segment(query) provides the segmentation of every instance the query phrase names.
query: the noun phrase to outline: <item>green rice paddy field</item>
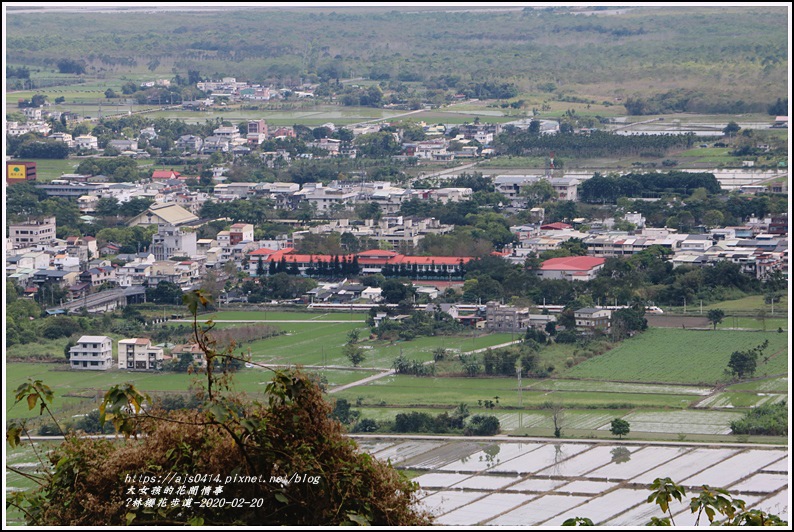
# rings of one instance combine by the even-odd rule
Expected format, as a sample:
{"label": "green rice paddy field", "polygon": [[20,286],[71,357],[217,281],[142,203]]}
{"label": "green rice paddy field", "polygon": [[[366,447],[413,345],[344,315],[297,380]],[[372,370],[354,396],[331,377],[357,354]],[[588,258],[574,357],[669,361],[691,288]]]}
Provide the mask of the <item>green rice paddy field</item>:
{"label": "green rice paddy field", "polygon": [[768,339],[769,345],[764,354],[769,360],[759,359],[756,376],[769,376],[788,373],[788,335],[775,332],[721,331],[701,331],[670,329],[650,329],[641,335],[627,340],[617,347],[602,355],[586,361],[562,372],[562,377],[632,382],[669,383],[697,385],[702,384],[710,385],[722,379],[731,355],[734,351],[752,349]]}
{"label": "green rice paddy field", "polygon": [[516,379],[504,377],[480,378],[444,378],[392,375],[361,386],[345,390],[333,395],[354,402],[359,401],[364,405],[372,405],[408,407],[453,407],[463,402],[472,407],[488,400],[495,401],[497,397],[501,407],[518,408],[519,404],[526,408],[537,409],[548,403],[559,403],[571,408],[621,408],[646,407],[685,408],[702,397],[697,395],[669,393],[635,393],[596,391],[554,391],[534,390],[526,387],[530,380],[522,380],[523,389],[519,397]]}

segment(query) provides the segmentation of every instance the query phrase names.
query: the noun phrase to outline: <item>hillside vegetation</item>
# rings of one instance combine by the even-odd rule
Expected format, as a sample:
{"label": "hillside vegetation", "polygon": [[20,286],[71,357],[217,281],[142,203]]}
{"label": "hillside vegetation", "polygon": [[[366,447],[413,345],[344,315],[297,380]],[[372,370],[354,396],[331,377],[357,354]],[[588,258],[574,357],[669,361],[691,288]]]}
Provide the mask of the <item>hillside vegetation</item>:
{"label": "hillside vegetation", "polygon": [[786,7],[749,7],[705,8],[666,7],[662,8],[634,8],[617,12],[605,9],[589,16],[572,14],[567,8],[480,11],[435,11],[359,8],[257,9],[199,12],[122,13],[57,13],[9,14],[7,24],[7,63],[31,66],[35,76],[57,76],[59,60],[84,62],[87,76],[106,76],[130,72],[148,72],[169,76],[197,69],[203,77],[229,76],[275,83],[367,78],[383,82],[420,83],[432,90],[451,90],[474,96],[487,87],[487,97],[511,98],[519,92],[547,93],[550,99],[572,101],[584,97],[600,101],[646,102],[636,109],[665,107],[690,112],[762,112],[779,97],[788,72]]}

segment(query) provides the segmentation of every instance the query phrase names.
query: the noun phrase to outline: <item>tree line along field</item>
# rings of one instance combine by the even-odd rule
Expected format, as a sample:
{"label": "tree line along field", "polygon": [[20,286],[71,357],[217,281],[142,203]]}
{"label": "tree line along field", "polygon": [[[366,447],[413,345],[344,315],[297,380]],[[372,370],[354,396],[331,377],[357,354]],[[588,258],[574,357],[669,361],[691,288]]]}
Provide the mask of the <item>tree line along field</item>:
{"label": "tree line along field", "polygon": [[[562,376],[568,378],[699,385],[711,385],[725,378],[724,371],[734,351],[751,349],[768,340],[769,344],[763,356],[759,358],[756,376],[766,376],[788,373],[788,336],[784,333],[717,330],[719,331],[700,331],[673,329],[650,329],[644,333],[629,339],[603,355],[593,358],[562,372]],[[764,362],[764,357],[769,357],[769,362]]]}

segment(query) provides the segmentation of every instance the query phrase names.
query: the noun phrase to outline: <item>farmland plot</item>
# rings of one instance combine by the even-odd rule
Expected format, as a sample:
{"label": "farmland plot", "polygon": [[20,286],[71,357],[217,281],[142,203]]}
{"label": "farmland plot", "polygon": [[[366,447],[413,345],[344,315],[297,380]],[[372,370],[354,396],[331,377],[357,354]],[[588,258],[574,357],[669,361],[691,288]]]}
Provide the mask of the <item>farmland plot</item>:
{"label": "farmland plot", "polygon": [[[632,431],[643,432],[687,433],[696,434],[730,434],[730,422],[741,418],[743,414],[736,412],[681,411],[673,411],[671,412],[638,412],[627,415],[623,419],[630,422]],[[609,430],[609,425],[603,425],[599,430]]]}
{"label": "farmland plot", "polygon": [[727,389],[731,391],[748,391],[771,392],[786,392],[788,389],[788,377],[778,377],[776,378],[755,380],[750,382],[736,384],[728,387]]}
{"label": "farmland plot", "polygon": [[711,392],[711,388],[703,387],[648,384],[617,382],[609,382],[578,380],[546,380],[530,385],[528,389],[535,389],[569,391],[583,392],[588,391],[615,393],[685,395],[707,395]]}
{"label": "farmland plot", "polygon": [[701,401],[696,405],[699,408],[743,408],[756,407],[765,404],[773,404],[785,401],[787,399],[787,395],[780,394],[740,392],[741,393],[721,392],[708,397]]}
{"label": "farmland plot", "polygon": [[722,379],[732,352],[754,348],[768,339],[769,345],[765,353],[770,357],[768,362],[759,361],[756,376],[784,374],[788,369],[788,359],[785,355],[788,345],[787,335],[769,332],[723,331],[702,331],[663,329],[651,329],[625,341],[616,348],[573,367],[562,373],[567,377],[626,381],[687,384],[696,385],[715,382]]}

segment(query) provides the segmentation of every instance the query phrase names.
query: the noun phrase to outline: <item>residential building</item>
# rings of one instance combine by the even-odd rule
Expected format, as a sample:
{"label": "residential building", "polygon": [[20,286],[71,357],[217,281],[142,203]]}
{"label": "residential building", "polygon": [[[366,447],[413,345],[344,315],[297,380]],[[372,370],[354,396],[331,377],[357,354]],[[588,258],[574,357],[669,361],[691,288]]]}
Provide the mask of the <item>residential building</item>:
{"label": "residential building", "polygon": [[119,287],[124,288],[135,286],[140,286],[149,280],[154,260],[154,255],[149,255],[150,258],[144,259],[139,258],[119,267],[116,273],[116,277]]}
{"label": "residential building", "polygon": [[338,188],[326,187],[319,183],[307,183],[303,187],[295,196],[297,201],[306,201],[314,205],[317,213],[327,213],[332,212],[332,209],[342,208],[343,209],[347,206],[352,206],[359,195],[355,192]]}
{"label": "residential building", "polygon": [[56,218],[54,216],[36,220],[30,220],[24,223],[9,225],[9,238],[14,248],[22,248],[50,244],[56,237]]}
{"label": "residential building", "polygon": [[198,344],[194,343],[190,344],[182,344],[176,345],[171,349],[170,360],[178,361],[185,354],[192,356],[194,367],[201,368],[206,367],[206,358],[205,354],[201,349]]}
{"label": "residential building", "polygon": [[265,120],[259,119],[261,120],[249,121],[247,125],[247,133],[246,138],[248,142],[259,145],[267,139],[268,133],[268,127]]}
{"label": "residential building", "polygon": [[85,195],[78,197],[77,202],[79,211],[83,214],[90,214],[96,212],[96,207],[98,203],[100,198],[94,195]]}
{"label": "residential building", "polygon": [[[468,188],[440,188],[438,189],[430,189],[426,191],[422,191],[427,193],[426,198],[442,202],[443,203],[464,201],[471,198],[472,194],[472,189]],[[414,191],[415,194],[420,191]]]}
{"label": "residential building", "polygon": [[203,146],[203,139],[199,137],[192,135],[185,135],[178,138],[175,144],[176,149],[183,153],[196,153],[200,152]]}
{"label": "residential building", "polygon": [[156,260],[165,260],[175,256],[190,257],[197,255],[197,236],[195,232],[169,224],[158,224],[158,232],[152,235],[152,244],[150,250],[154,255]]}
{"label": "residential building", "polygon": [[74,146],[74,143],[72,135],[67,133],[61,132],[57,132],[49,135],[48,138],[62,142],[63,142],[70,148]]}
{"label": "residential building", "polygon": [[259,188],[261,188],[259,183],[247,182],[235,182],[233,183],[228,183],[216,184],[213,189],[214,194],[216,201],[222,202],[235,200],[238,199],[248,199],[254,196]]}
{"label": "residential building", "polygon": [[134,151],[138,150],[138,144],[137,140],[125,140],[111,140],[108,142],[108,146],[119,150],[120,151]]}
{"label": "residential building", "polygon": [[205,154],[211,154],[219,151],[226,154],[231,148],[231,144],[228,137],[218,136],[217,135],[208,137],[204,140],[203,146],[201,152]]}
{"label": "residential building", "polygon": [[610,323],[612,312],[610,309],[606,309],[586,307],[575,311],[574,315],[577,328],[592,331],[599,329],[604,331],[608,331],[610,327]]}
{"label": "residential building", "polygon": [[97,370],[107,370],[112,369],[113,364],[112,347],[112,339],[106,336],[81,336],[77,342],[77,344],[69,349],[69,364],[72,369]]}
{"label": "residential building", "polygon": [[80,150],[98,150],[98,138],[91,135],[81,135],[74,138],[74,147]]}
{"label": "residential building", "polygon": [[97,287],[105,283],[116,284],[116,269],[112,266],[106,266],[104,267],[96,267],[83,271],[80,275],[79,279],[81,283],[86,283],[91,287]]}
{"label": "residential building", "polygon": [[27,252],[20,255],[11,255],[6,257],[6,273],[12,273],[18,270],[25,269],[44,270],[48,268],[50,264],[50,255],[44,252],[38,251],[34,251],[32,252]]}
{"label": "residential building", "polygon": [[491,331],[504,332],[525,332],[530,325],[530,316],[528,308],[519,308],[506,305],[502,305],[495,301],[489,301],[486,306],[486,328]]}
{"label": "residential building", "polygon": [[163,348],[152,346],[151,340],[144,338],[121,339],[118,344],[119,369],[124,369],[133,371],[160,370],[162,367],[164,356]]}
{"label": "residential building", "polygon": [[221,126],[213,130],[214,136],[224,138],[228,140],[231,143],[241,138],[240,130],[235,126]]}
{"label": "residential building", "polygon": [[254,227],[252,224],[244,223],[234,223],[229,230],[229,245],[234,246],[244,241],[251,242],[254,240]]}

